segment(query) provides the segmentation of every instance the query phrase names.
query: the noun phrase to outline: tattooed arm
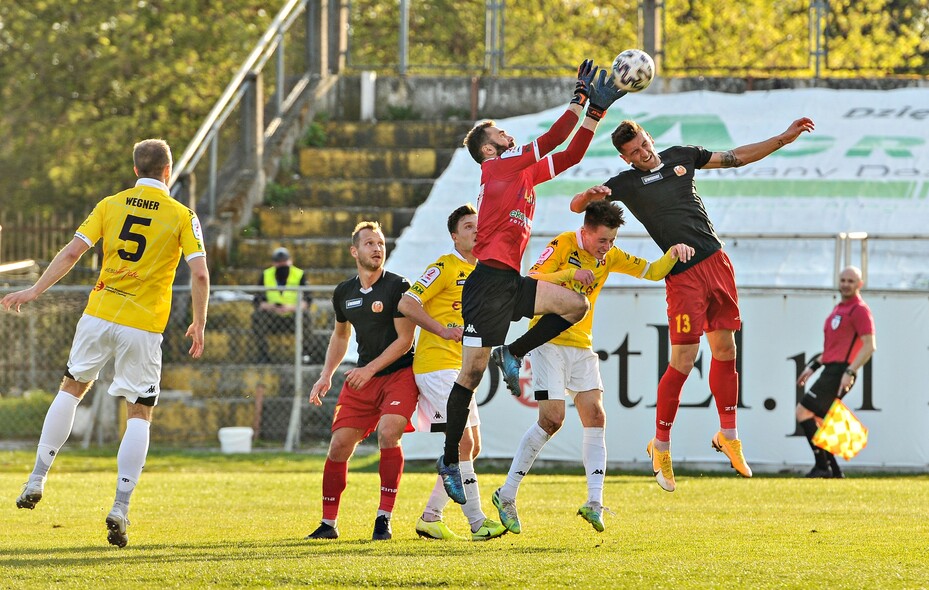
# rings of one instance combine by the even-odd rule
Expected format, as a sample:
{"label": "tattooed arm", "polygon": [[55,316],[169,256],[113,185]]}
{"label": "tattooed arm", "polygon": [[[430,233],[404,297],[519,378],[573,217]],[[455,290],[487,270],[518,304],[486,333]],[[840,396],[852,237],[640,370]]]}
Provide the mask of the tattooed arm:
{"label": "tattooed arm", "polygon": [[713,152],[709,162],[702,167],[705,169],[739,167],[759,160],[765,157],[784,146],[796,140],[803,131],[812,132],[814,128],[813,120],[807,118],[802,118],[793,122],[787,130],[778,135],[763,141],[738,147],[724,152]]}

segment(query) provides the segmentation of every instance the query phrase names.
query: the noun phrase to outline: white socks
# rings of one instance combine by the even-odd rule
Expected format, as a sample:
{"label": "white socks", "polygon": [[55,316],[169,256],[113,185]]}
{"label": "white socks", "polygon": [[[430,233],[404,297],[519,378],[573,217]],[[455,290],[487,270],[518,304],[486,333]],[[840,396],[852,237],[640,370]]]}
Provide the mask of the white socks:
{"label": "white socks", "polygon": [[467,501],[462,507],[463,512],[471,526],[472,532],[479,530],[486,518],[481,506],[480,492],[473,464],[473,461],[460,461],[459,466]]}
{"label": "white socks", "polygon": [[534,423],[527,431],[521,439],[504,484],[500,489],[500,496],[507,499],[515,499],[522,479],[528,472],[544,446],[551,437],[540,427],[538,423]]}
{"label": "white socks", "polygon": [[427,522],[435,522],[442,519],[443,512],[445,507],[450,500],[445,490],[441,477],[437,477],[436,482],[423,513],[423,520]]}
{"label": "white socks", "polygon": [[140,418],[127,419],[126,428],[117,455],[117,465],[118,471],[116,497],[114,507],[122,508],[124,514],[128,511],[129,499],[141,475],[148,452],[150,436],[150,422]]}
{"label": "white socks", "polygon": [[59,391],[49,408],[45,418],[37,449],[37,456],[35,465],[30,479],[44,479],[60,449],[70,436],[77,407],[80,402],[80,399],[64,391]]}
{"label": "white socks", "polygon": [[603,504],[603,490],[606,466],[605,428],[600,427],[584,427],[583,432],[582,455],[587,479],[588,495],[588,501]]}

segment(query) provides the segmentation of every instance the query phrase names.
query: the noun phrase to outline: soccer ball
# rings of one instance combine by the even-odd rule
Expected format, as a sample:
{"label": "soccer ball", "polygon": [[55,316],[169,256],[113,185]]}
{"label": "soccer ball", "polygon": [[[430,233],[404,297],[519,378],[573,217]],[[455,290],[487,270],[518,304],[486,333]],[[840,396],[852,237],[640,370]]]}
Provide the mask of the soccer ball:
{"label": "soccer ball", "polygon": [[630,92],[638,92],[647,88],[654,76],[655,70],[655,65],[651,56],[639,49],[627,49],[619,54],[614,60],[611,68],[614,85],[618,88]]}

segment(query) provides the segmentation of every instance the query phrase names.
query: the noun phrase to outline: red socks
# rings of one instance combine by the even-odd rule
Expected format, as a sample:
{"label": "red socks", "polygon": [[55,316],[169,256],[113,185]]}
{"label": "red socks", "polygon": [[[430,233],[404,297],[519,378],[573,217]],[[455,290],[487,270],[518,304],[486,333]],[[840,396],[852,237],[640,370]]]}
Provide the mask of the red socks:
{"label": "red socks", "polygon": [[328,520],[337,520],[341,495],[345,489],[346,485],[348,462],[335,462],[327,459],[324,467],[322,489],[322,518]]}
{"label": "red socks", "polygon": [[404,466],[404,458],[401,446],[400,447],[381,449],[379,465],[379,471],[381,483],[381,490],[379,510],[387,512],[392,512]]}
{"label": "red socks", "polygon": [[738,376],[735,359],[728,361],[721,361],[714,358],[711,362],[709,377],[709,385],[717,407],[721,429],[736,429],[736,411],[738,400]]}
{"label": "red socks", "polygon": [[669,364],[658,385],[656,415],[656,440],[670,442],[670,432],[680,403],[681,391],[688,376],[675,369]]}

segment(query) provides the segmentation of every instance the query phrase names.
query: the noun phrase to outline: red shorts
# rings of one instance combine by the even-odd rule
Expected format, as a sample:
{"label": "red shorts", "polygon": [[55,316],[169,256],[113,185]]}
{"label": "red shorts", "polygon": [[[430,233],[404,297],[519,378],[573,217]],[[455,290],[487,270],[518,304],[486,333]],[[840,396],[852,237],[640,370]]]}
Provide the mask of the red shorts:
{"label": "red shorts", "polygon": [[704,333],[722,329],[737,330],[741,328],[741,321],[734,273],[730,259],[720,250],[680,274],[668,275],[665,280],[670,340],[673,345],[697,344]]}
{"label": "red shorts", "polygon": [[343,384],[333,416],[332,431],[346,427],[364,430],[362,438],[366,437],[375,430],[381,417],[387,414],[404,416],[408,421],[415,410],[418,398],[418,391],[411,366],[383,376],[375,376],[360,389],[351,388],[347,383]]}

